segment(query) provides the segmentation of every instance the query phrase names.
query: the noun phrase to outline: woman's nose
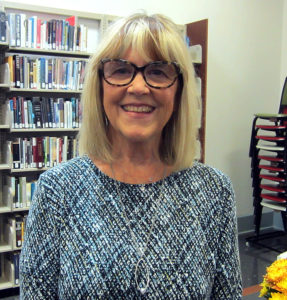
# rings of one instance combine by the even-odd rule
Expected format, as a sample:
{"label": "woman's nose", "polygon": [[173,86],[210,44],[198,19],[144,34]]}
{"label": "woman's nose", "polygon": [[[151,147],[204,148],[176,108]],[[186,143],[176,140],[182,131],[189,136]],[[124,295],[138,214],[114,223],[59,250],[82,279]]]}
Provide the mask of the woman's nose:
{"label": "woman's nose", "polygon": [[144,78],[142,73],[140,72],[138,72],[133,80],[130,84],[128,88],[128,92],[133,93],[140,94],[144,94],[149,93],[150,90]]}

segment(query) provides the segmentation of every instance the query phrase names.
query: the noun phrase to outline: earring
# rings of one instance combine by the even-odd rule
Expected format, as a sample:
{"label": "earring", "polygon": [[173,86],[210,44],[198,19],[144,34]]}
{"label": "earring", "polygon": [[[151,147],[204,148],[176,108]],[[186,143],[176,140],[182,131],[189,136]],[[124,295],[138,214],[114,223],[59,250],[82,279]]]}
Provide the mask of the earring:
{"label": "earring", "polygon": [[106,129],[108,127],[109,123],[109,121],[106,115],[105,113],[104,118]]}

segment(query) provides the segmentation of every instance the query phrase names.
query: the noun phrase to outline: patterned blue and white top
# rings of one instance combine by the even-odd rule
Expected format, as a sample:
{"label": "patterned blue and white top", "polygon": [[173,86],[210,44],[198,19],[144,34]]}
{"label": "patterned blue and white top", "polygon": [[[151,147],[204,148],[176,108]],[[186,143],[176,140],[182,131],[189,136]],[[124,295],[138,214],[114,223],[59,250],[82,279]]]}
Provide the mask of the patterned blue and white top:
{"label": "patterned blue and white top", "polygon": [[[20,289],[21,299],[73,299],[222,299],[241,299],[241,280],[237,238],[235,205],[233,190],[229,179],[216,169],[197,163],[190,168],[173,173],[163,181],[147,184],[129,184],[118,182],[101,172],[86,155],[62,164],[49,170],[41,175],[28,217],[25,238],[20,261]],[[144,247],[150,230],[152,218],[156,214],[156,219],[144,257],[150,270],[150,281],[148,291],[143,295],[138,291],[135,279],[135,267],[139,258],[138,247]],[[121,195],[122,201],[133,232],[136,238],[137,245],[134,244],[117,192],[117,184]],[[141,287],[145,282],[145,265],[140,263],[138,282]],[[156,198],[160,200],[159,207],[157,211]]]}

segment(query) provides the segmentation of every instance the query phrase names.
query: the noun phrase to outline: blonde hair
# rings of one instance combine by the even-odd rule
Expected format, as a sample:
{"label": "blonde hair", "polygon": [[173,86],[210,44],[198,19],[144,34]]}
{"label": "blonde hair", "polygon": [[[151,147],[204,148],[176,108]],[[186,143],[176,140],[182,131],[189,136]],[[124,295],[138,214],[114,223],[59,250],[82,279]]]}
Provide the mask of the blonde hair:
{"label": "blonde hair", "polygon": [[136,49],[145,60],[155,60],[174,61],[178,63],[181,70],[181,74],[179,78],[179,87],[175,101],[177,108],[163,130],[162,137],[162,142],[159,149],[161,160],[166,163],[173,166],[175,170],[179,170],[191,166],[194,159],[196,147],[196,138],[197,132],[196,125],[198,98],[196,92],[196,87],[194,74],[194,70],[187,47],[182,36],[179,32],[177,26],[169,19],[162,15],[155,15],[149,16],[143,13],[132,15],[128,17],[120,19],[113,24],[105,35],[97,51],[90,60],[85,79],[84,87],[81,99],[83,116],[81,128],[79,134],[79,142],[80,154],[87,154],[92,157],[105,162],[110,162],[113,160],[110,142],[107,135],[107,124],[102,102],[102,87],[101,78],[99,72],[100,60],[104,58],[121,58],[129,48]]}

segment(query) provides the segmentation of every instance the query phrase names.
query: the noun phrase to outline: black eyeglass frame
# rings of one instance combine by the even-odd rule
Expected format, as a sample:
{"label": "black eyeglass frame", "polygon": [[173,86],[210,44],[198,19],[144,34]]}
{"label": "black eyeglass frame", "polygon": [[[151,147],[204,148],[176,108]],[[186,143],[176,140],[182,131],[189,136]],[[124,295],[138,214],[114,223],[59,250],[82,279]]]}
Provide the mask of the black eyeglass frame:
{"label": "black eyeglass frame", "polygon": [[[131,62],[128,61],[123,59],[114,59],[106,58],[100,60],[101,64],[101,68],[99,69],[104,80],[109,84],[115,86],[126,86],[130,84],[134,79],[138,72],[141,72],[143,77],[145,81],[148,86],[157,89],[163,89],[171,87],[175,82],[181,73],[180,67],[179,67],[178,63],[174,62],[160,61],[153,61],[145,65],[140,67]],[[154,86],[147,82],[147,80],[145,76],[144,71],[147,66],[153,65],[153,64],[157,65],[162,64],[171,64],[175,67],[176,73],[176,75],[174,79],[169,85],[164,87]],[[112,61],[116,61],[123,62],[127,64],[131,65],[134,67],[135,71],[129,82],[124,84],[118,84],[110,83],[106,78],[103,71],[105,62],[110,62]]]}

